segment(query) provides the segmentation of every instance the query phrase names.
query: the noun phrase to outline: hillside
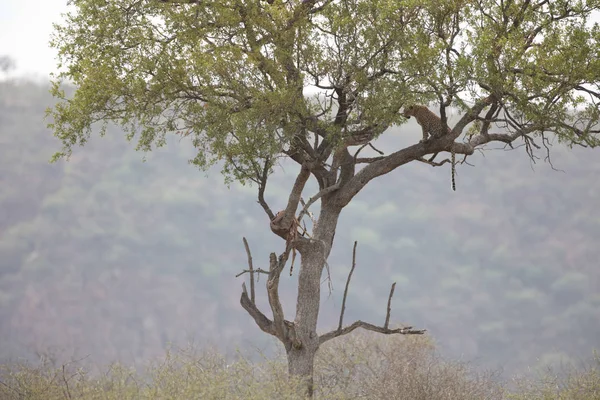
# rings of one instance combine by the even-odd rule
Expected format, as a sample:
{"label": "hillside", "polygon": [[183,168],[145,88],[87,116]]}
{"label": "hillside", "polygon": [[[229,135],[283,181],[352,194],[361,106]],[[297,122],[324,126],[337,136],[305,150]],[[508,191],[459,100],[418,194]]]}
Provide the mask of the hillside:
{"label": "hillside", "polygon": [[[85,148],[75,150],[70,162],[47,163],[60,144],[46,127],[43,110],[53,102],[46,87],[25,81],[0,82],[0,360],[51,352],[63,358],[87,355],[99,364],[112,361],[141,362],[162,355],[168,343],[184,346],[189,340],[216,345],[227,352],[239,347],[271,349],[275,342],[263,335],[238,304],[242,280],[234,276],[246,266],[241,237],[249,239],[256,265],[266,265],[269,251],[280,251],[284,244],[270,233],[267,220],[256,200],[255,187],[224,184],[217,167],[206,175],[186,162],[194,154],[190,142],[175,140],[143,159],[114,127],[104,138],[93,137]],[[330,262],[333,292],[324,285],[320,325],[323,330],[336,324],[353,241],[358,240],[358,264],[347,305],[346,320],[383,321],[389,285],[397,281],[392,320],[427,329],[443,353],[513,373],[552,363],[585,359],[600,345],[600,249],[596,244],[600,233],[600,156],[592,150],[568,149],[556,144],[551,152],[555,172],[542,158],[532,166],[523,149],[486,151],[458,168],[457,193],[450,190],[450,170],[414,163],[397,170],[366,188],[343,213]],[[266,198],[274,208],[282,208],[296,167],[285,163],[270,182]],[[378,147],[388,152],[419,140],[420,132],[412,123],[379,138]],[[282,276],[282,302],[289,316],[294,311],[296,271],[292,277]],[[267,307],[261,279],[257,295],[263,307]]]}

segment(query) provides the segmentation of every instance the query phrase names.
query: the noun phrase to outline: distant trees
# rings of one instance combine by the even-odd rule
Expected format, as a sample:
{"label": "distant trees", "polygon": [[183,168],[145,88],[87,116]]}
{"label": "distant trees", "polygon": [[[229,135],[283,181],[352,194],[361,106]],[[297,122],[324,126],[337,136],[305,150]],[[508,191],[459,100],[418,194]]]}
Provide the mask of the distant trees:
{"label": "distant trees", "polygon": [[15,68],[15,63],[13,59],[8,56],[4,55],[0,55],[0,72],[5,73]]}

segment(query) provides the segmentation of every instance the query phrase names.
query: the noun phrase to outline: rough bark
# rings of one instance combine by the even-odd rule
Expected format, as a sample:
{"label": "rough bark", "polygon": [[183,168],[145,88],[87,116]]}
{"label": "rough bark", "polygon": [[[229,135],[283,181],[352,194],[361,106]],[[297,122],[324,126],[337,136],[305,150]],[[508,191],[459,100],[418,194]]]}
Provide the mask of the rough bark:
{"label": "rough bark", "polygon": [[334,207],[331,203],[324,202],[318,220],[318,224],[314,228],[314,237],[300,251],[302,258],[298,281],[298,294],[296,306],[296,316],[294,321],[295,331],[299,346],[292,346],[287,349],[288,365],[290,375],[302,377],[307,382],[307,394],[312,397],[313,387],[313,372],[314,358],[321,342],[317,330],[317,325],[320,306],[320,298],[321,276],[331,249],[341,209]]}

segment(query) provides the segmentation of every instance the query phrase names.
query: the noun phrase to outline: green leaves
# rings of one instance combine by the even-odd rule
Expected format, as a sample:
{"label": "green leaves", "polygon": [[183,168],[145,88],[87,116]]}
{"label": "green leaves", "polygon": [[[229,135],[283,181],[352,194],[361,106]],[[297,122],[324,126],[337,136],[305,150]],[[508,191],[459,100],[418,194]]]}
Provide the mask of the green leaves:
{"label": "green leaves", "polygon": [[[166,134],[178,132],[190,137],[199,151],[193,162],[203,169],[219,159],[226,162],[225,173],[239,179],[255,178],[255,164],[286,154],[292,139],[320,135],[322,139],[336,141],[330,135],[347,136],[374,126],[384,129],[402,121],[397,111],[406,103],[448,102],[455,105],[469,104],[472,100],[492,93],[511,117],[544,131],[556,132],[563,140],[597,144],[594,129],[581,128],[583,136],[564,127],[581,118],[598,118],[589,110],[582,113],[582,105],[600,101],[600,35],[598,26],[587,22],[592,11],[600,9],[600,1],[555,1],[549,2],[473,0],[434,1],[394,0],[356,0],[303,2],[259,1],[205,1],[197,4],[180,1],[128,0],[76,0],[64,23],[56,25],[51,45],[58,50],[61,72],[55,78],[52,94],[61,100],[49,113],[52,128],[64,146],[56,157],[69,156],[74,145],[84,145],[96,123],[114,123],[122,126],[143,152],[163,144]],[[66,98],[60,89],[64,80],[77,85],[74,97]],[[321,92],[320,100],[305,97],[317,91]]]}

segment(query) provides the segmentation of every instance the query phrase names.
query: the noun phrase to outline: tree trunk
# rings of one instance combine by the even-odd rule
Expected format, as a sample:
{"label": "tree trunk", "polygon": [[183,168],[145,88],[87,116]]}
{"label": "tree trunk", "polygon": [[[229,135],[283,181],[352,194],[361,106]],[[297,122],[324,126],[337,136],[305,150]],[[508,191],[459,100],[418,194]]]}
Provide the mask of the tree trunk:
{"label": "tree trunk", "polygon": [[342,210],[323,202],[317,225],[313,228],[313,237],[308,245],[301,249],[301,265],[299,273],[297,303],[295,323],[295,334],[301,345],[296,348],[292,345],[287,351],[289,375],[299,377],[306,381],[308,397],[313,397],[313,377],[314,359],[319,346],[319,337],[316,331],[320,306],[320,296],[321,276],[331,249],[339,215]]}
{"label": "tree trunk", "polygon": [[316,345],[316,346],[307,347],[304,346],[298,350],[292,347],[287,351],[288,365],[288,371],[290,376],[304,380],[305,388],[305,393],[309,398],[313,398],[313,380],[314,360],[318,347],[318,339]]}

